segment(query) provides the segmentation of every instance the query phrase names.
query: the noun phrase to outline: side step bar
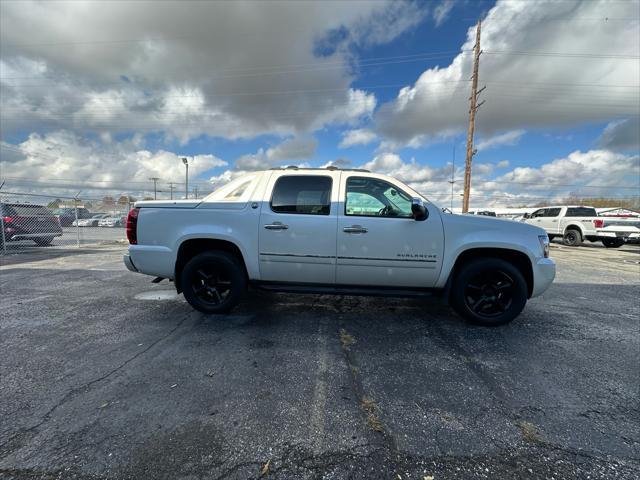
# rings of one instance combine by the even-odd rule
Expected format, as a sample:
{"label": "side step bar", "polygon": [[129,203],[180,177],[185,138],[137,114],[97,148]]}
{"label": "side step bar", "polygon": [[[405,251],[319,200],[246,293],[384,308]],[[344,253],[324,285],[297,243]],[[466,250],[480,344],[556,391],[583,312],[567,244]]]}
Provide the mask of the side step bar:
{"label": "side step bar", "polygon": [[262,290],[291,293],[310,294],[331,294],[342,295],[365,296],[404,297],[430,297],[438,294],[442,291],[438,289],[418,288],[400,288],[378,287],[362,286],[340,285],[293,284],[273,282],[253,282],[252,285]]}

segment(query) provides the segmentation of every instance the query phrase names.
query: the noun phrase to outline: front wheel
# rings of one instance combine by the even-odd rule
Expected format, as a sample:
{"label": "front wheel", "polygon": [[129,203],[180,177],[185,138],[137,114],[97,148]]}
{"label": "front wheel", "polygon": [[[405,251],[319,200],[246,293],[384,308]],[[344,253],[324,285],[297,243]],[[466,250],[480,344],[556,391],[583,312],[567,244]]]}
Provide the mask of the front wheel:
{"label": "front wheel", "polygon": [[243,267],[236,257],[226,252],[204,252],[193,257],[183,268],[180,279],[184,297],[192,307],[201,312],[209,314],[226,313],[239,303],[247,288],[247,280]]}
{"label": "front wheel", "polygon": [[451,294],[451,303],[454,309],[464,318],[471,323],[486,326],[496,326],[506,324],[518,316],[523,310],[527,300],[527,285],[525,279],[518,269],[506,261],[495,258],[473,260],[463,266],[454,279]]}
{"label": "front wheel", "polygon": [[606,238],[602,239],[602,241],[603,245],[607,248],[617,248],[621,247],[625,243],[623,239],[619,238]]}

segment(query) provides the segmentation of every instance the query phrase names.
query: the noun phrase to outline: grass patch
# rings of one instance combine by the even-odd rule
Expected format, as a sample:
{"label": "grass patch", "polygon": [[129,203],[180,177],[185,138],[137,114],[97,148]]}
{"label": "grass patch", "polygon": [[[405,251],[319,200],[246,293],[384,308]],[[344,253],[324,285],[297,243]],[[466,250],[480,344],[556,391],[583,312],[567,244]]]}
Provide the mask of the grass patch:
{"label": "grass patch", "polygon": [[542,442],[542,438],[536,426],[529,422],[523,420],[519,420],[516,424],[520,430],[524,440],[530,443],[538,443]]}
{"label": "grass patch", "polygon": [[351,346],[356,343],[356,341],[353,336],[352,336],[344,329],[340,329],[340,338],[341,344],[343,348],[347,349]]}
{"label": "grass patch", "polygon": [[365,412],[367,416],[367,423],[371,429],[377,432],[383,432],[384,428],[382,423],[377,416],[377,412],[378,408],[376,404],[370,398],[364,397],[361,402],[361,407]]}

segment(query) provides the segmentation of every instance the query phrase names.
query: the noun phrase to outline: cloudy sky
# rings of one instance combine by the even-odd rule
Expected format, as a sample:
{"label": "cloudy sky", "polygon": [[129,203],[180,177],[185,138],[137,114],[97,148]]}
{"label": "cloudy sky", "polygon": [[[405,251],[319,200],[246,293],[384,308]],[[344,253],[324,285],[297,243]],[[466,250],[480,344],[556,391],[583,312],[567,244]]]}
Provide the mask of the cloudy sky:
{"label": "cloudy sky", "polygon": [[475,25],[482,18],[480,79],[482,107],[478,111],[472,206],[533,204],[573,195],[627,198],[640,192],[640,1],[523,1],[261,1],[247,2],[165,1],[22,1],[0,2],[0,174],[5,190],[63,194],[79,190],[86,196],[100,197],[106,193],[148,194],[154,186],[149,177],[158,177],[162,195],[171,181],[184,189],[184,168],[179,157],[189,156],[191,185],[203,192],[243,172],[282,165],[339,166],[363,167],[397,176],[440,205],[450,205],[452,172],[454,180],[453,206],[460,205]]}

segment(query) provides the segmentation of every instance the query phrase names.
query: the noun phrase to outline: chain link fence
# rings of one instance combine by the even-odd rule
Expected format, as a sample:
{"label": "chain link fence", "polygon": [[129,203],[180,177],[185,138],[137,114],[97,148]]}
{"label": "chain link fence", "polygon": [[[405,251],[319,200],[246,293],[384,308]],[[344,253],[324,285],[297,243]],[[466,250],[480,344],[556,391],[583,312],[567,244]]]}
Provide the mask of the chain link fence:
{"label": "chain link fence", "polygon": [[62,197],[0,190],[0,256],[28,252],[37,252],[46,249],[66,249],[110,245],[126,244],[126,217],[134,201],[124,195],[118,198],[106,197],[99,199],[90,199],[78,197]]}

